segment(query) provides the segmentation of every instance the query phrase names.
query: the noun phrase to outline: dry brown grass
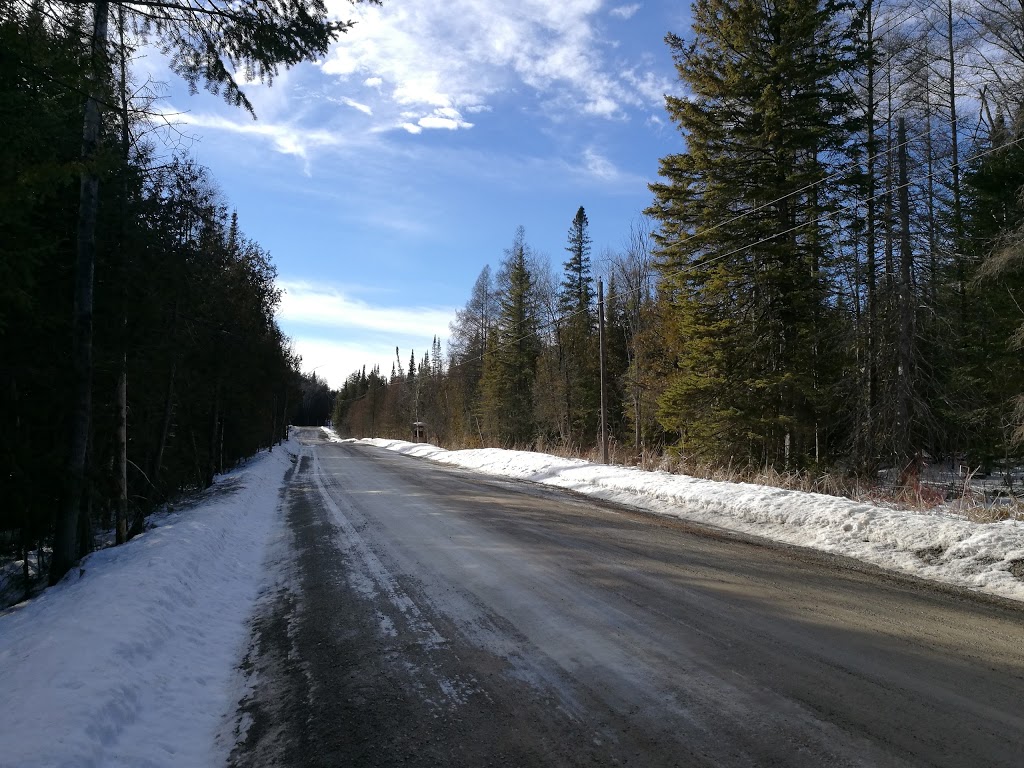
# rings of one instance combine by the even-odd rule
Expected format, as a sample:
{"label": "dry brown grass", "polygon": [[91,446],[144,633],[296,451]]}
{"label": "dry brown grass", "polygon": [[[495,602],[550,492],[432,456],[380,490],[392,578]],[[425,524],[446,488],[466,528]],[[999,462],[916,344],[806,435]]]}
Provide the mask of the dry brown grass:
{"label": "dry brown grass", "polygon": [[[639,452],[635,448],[611,441],[609,445],[609,464],[636,467],[649,471],[657,470],[723,482],[748,483],[846,498],[863,503],[908,511],[927,512],[941,508],[974,522],[987,523],[1007,520],[1024,521],[1024,499],[1013,497],[995,502],[973,483],[973,475],[969,474],[955,484],[930,482],[911,477],[901,481],[873,480],[852,473],[832,472],[815,472],[807,470],[779,470],[773,467],[714,463],[675,453],[646,449]],[[442,446],[449,449],[492,447],[541,452],[566,458],[579,458],[595,462],[600,461],[600,449],[595,447],[584,450],[580,444],[540,439],[530,445],[482,445],[478,439],[471,444]]]}

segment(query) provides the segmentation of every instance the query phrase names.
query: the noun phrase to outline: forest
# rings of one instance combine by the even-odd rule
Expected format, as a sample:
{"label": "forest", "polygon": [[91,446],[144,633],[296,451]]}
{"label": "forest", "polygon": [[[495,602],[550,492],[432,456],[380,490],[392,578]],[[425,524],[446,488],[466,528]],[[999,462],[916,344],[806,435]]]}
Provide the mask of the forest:
{"label": "forest", "polygon": [[271,255],[244,234],[214,178],[187,155],[158,105],[160,85],[134,79],[132,60],[141,45],[157,46],[192,90],[207,89],[249,114],[254,110],[232,73],[269,83],[280,70],[320,58],[353,24],[329,20],[322,0],[271,2],[0,0],[0,462],[0,556],[21,562],[26,592],[44,576],[55,583],[107,533],[119,544],[144,529],[148,513],[284,437],[287,424],[332,421],[342,434],[424,438],[446,446],[503,446],[586,454],[600,443],[603,368],[606,433],[618,462],[759,468],[871,478],[883,470],[912,480],[929,462],[996,472],[1019,463],[1024,429],[1024,284],[1024,9],[1015,0],[778,0],[696,0],[692,28],[668,34],[658,54],[674,59],[679,85],[665,107],[678,132],[678,151],[660,159],[660,175],[618,248],[594,253],[586,207],[566,211],[565,255],[553,265],[512,220],[496,269],[484,264],[443,348],[440,339],[419,354],[397,350],[393,369],[354,370],[337,393],[301,367],[274,314],[280,298]]}
{"label": "forest", "polygon": [[679,131],[679,152],[662,158],[650,205],[623,234],[623,247],[594,254],[586,210],[566,211],[565,258],[560,270],[535,253],[520,225],[495,272],[485,265],[450,330],[449,346],[406,356],[398,350],[392,372],[355,370],[337,394],[332,419],[342,435],[410,438],[414,422],[421,422],[425,438],[448,447],[487,446],[593,453],[600,436],[599,294],[602,290],[607,433],[618,460],[636,463],[667,455],[686,467],[734,466],[871,478],[883,470],[910,481],[930,462],[991,472],[1018,462],[1024,429],[1024,292],[1024,8],[1014,0],[811,1],[696,0],[691,30],[666,36],[682,95],[666,97],[667,113]]}
{"label": "forest", "polygon": [[[281,440],[290,421],[307,417],[322,383],[299,373],[299,360],[274,317],[280,296],[271,255],[240,231],[237,217],[209,174],[181,149],[180,133],[154,107],[160,88],[132,77],[133,55],[145,41],[160,46],[171,56],[173,69],[195,87],[209,88],[243,109],[253,109],[229,73],[247,69],[253,78],[269,79],[278,70],[321,55],[347,24],[327,21],[323,3],[254,3],[230,15],[217,3],[94,3],[0,0],[0,375],[0,565],[0,593],[6,602],[10,585],[28,594],[47,574],[53,584],[109,533],[118,544],[144,529],[147,515],[169,500],[210,485],[215,475]],[[5,565],[21,561],[20,580],[12,581]]]}

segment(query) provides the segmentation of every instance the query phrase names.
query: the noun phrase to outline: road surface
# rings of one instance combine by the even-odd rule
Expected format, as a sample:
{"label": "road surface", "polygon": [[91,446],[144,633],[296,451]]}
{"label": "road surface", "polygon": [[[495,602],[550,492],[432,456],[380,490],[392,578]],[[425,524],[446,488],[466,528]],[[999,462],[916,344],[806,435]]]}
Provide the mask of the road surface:
{"label": "road surface", "polygon": [[303,452],[290,478],[284,502],[289,534],[279,549],[280,589],[264,601],[243,666],[253,686],[240,705],[240,739],[230,763],[239,766],[1009,766],[1024,767],[1024,609],[1007,601],[978,597],[799,548],[785,547],[646,514],[529,483],[501,480],[360,445],[326,443],[315,430],[302,430]]}

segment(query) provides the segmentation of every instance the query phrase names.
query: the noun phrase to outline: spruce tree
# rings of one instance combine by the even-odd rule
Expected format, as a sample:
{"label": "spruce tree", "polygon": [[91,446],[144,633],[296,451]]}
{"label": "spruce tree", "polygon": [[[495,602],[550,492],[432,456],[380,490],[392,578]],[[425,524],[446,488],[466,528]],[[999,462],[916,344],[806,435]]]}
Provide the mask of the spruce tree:
{"label": "spruce tree", "polygon": [[561,319],[558,330],[560,368],[563,376],[565,434],[570,441],[582,439],[588,443],[596,439],[599,399],[599,385],[596,359],[597,351],[594,306],[595,293],[590,254],[592,241],[588,231],[589,222],[582,205],[577,211],[569,228],[566,247],[569,257],[565,262],[558,298],[558,308]]}
{"label": "spruce tree", "polygon": [[842,0],[788,0],[770,5],[744,0],[697,0],[693,7],[693,43],[671,34],[666,38],[688,97],[666,97],[668,112],[686,138],[686,152],[662,158],[660,171],[665,181],[651,185],[656,201],[648,212],[661,223],[656,243],[673,345],[678,352],[677,369],[661,399],[659,417],[665,427],[678,433],[689,450],[722,457],[740,456],[783,464],[818,456],[821,424],[829,412],[823,397],[829,382],[827,331],[830,322],[828,234],[824,222],[834,203],[830,183],[853,129],[850,97],[839,81],[857,59],[849,4]]}
{"label": "spruce tree", "polygon": [[535,436],[534,409],[534,384],[540,347],[537,331],[537,306],[524,229],[521,225],[516,232],[512,248],[508,250],[498,274],[498,312],[496,332],[489,336],[483,374],[481,411],[488,432],[509,446],[530,444]]}
{"label": "spruce tree", "polygon": [[[589,222],[584,209],[581,205],[573,218],[568,234],[568,242],[565,249],[570,255],[564,264],[564,274],[559,293],[559,308],[562,314],[580,313],[589,316],[594,300],[594,286],[591,271],[591,251],[592,241],[588,230]],[[587,323],[593,324],[593,318],[588,316]]]}

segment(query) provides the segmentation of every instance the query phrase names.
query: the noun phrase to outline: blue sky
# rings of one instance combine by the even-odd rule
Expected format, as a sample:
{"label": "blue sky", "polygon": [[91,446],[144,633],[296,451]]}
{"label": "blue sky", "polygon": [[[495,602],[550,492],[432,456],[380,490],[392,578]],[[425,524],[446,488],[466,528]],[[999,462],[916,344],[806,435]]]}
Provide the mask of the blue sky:
{"label": "blue sky", "polygon": [[623,247],[630,224],[651,201],[646,184],[656,178],[658,158],[681,148],[681,140],[664,113],[664,93],[678,90],[664,34],[689,32],[686,3],[610,3],[597,0],[527,0],[510,4],[488,0],[386,0],[383,8],[327,0],[333,16],[358,20],[323,61],[284,72],[271,85],[251,84],[245,89],[256,108],[258,121],[205,92],[191,97],[152,57],[142,65],[154,78],[169,82],[165,110],[183,112],[177,120],[193,155],[209,168],[238,215],[242,229],[272,253],[285,294],[279,321],[303,358],[303,365],[338,387],[350,371],[377,363],[389,374],[396,344],[407,362],[411,347],[420,358],[435,334],[447,338],[448,326],[484,265],[496,266],[520,224],[530,246],[561,270],[568,227],[580,204],[588,212],[596,262],[604,251]]}

